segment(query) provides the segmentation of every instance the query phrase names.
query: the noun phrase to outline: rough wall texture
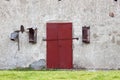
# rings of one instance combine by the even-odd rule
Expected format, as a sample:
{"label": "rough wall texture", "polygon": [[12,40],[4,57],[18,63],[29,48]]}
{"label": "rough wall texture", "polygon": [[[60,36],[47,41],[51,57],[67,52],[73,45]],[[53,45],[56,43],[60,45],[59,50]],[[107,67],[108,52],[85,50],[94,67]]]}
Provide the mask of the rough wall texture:
{"label": "rough wall texture", "polygon": [[[41,59],[46,59],[46,43],[42,40],[46,35],[46,22],[52,20],[65,20],[72,21],[73,23],[73,37],[80,37],[79,41],[73,41],[73,60],[74,68],[78,68],[97,69],[116,69],[120,68],[120,1],[115,2],[114,0],[60,0],[62,1],[54,0],[1,0],[0,5],[0,58],[0,69],[7,69],[19,67],[26,67],[33,62],[38,60]],[[28,35],[27,31],[22,34],[21,32],[20,35],[20,51],[17,50],[17,42],[14,42],[9,39],[10,33],[16,30],[19,30],[20,26],[20,25],[24,25],[26,30],[26,28],[29,28],[35,26],[39,29],[38,30],[37,44],[30,44],[28,41]],[[90,26],[90,40],[91,40],[90,44],[86,44],[82,43],[82,34],[81,30],[84,25]],[[109,15],[112,11],[114,13],[114,17],[110,17]]]}

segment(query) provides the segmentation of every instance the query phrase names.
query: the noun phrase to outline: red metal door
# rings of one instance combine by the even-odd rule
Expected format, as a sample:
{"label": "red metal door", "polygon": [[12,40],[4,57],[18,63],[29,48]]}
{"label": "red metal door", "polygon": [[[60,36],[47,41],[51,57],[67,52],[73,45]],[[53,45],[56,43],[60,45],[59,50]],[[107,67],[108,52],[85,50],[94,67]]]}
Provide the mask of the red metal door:
{"label": "red metal door", "polygon": [[72,23],[47,23],[47,68],[55,68],[68,69],[72,68]]}

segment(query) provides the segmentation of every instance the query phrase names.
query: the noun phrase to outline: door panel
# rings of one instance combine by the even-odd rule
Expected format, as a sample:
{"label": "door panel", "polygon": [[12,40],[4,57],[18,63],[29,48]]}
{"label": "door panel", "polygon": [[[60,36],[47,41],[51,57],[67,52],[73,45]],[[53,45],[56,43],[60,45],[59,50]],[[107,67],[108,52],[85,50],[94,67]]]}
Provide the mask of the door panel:
{"label": "door panel", "polygon": [[57,30],[59,29],[57,28],[58,24],[48,23],[47,23],[47,37],[48,41],[50,39],[58,39],[57,31],[58,32]]}
{"label": "door panel", "polygon": [[59,26],[58,33],[58,37],[59,51],[60,63],[59,61],[60,65],[59,64],[60,68],[72,68],[72,23],[63,23],[65,24],[60,24]]}
{"label": "door panel", "polygon": [[61,23],[60,25],[59,23],[58,36],[59,36],[58,39],[72,39],[72,23]]}
{"label": "door panel", "polygon": [[60,66],[59,64],[60,68],[68,68],[66,69],[72,68],[72,43],[71,45],[72,40],[66,40],[62,41],[64,40],[59,40],[59,59],[60,63],[59,61]]}
{"label": "door panel", "polygon": [[57,32],[57,26],[56,25],[58,24],[49,24],[48,22],[47,27],[47,68],[55,68],[59,67],[59,65],[58,61],[59,63],[58,59],[59,61],[58,56],[59,58],[58,53],[58,41],[57,40],[58,38],[57,35],[58,37]]}
{"label": "door panel", "polygon": [[59,66],[59,62],[58,64],[59,60],[58,57],[59,59],[58,50],[58,41],[47,41],[47,68],[58,68]]}

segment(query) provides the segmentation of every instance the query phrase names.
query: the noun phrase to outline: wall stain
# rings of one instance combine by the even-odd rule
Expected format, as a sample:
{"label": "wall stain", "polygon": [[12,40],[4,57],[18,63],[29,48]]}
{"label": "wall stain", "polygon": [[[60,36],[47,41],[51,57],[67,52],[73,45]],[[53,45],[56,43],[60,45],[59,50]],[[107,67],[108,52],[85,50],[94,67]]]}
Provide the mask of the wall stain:
{"label": "wall stain", "polygon": [[118,34],[116,35],[120,37],[120,34]]}
{"label": "wall stain", "polygon": [[9,1],[11,0],[7,0],[5,1]]}
{"label": "wall stain", "polygon": [[118,33],[116,32],[118,31],[113,31],[114,34]]}
{"label": "wall stain", "polygon": [[109,33],[109,37],[110,36],[113,34]]}
{"label": "wall stain", "polygon": [[117,45],[120,45],[120,41],[117,41]]}
{"label": "wall stain", "polygon": [[100,37],[98,35],[94,33],[93,36],[95,38]]}
{"label": "wall stain", "polygon": [[27,4],[29,2],[25,0],[20,0],[21,4]]}
{"label": "wall stain", "polygon": [[112,43],[115,43],[115,36],[113,36],[112,39]]}

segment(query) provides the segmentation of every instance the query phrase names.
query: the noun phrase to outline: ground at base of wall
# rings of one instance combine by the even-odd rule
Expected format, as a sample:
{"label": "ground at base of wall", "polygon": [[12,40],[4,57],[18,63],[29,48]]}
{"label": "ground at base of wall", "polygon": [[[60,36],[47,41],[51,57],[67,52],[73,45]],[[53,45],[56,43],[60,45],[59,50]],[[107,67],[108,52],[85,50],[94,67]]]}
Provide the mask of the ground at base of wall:
{"label": "ground at base of wall", "polygon": [[109,71],[98,71],[94,72],[88,71],[0,71],[0,80],[62,80],[60,79],[65,80],[120,80],[120,76],[118,75],[120,75],[120,71],[111,70]]}
{"label": "ground at base of wall", "polygon": [[[44,67],[43,67],[40,69],[36,69],[29,67],[23,67],[25,68],[21,67],[18,67],[14,69],[8,69],[11,71],[87,71],[91,72],[102,71],[107,71],[116,70],[114,71],[120,70],[120,69],[91,69],[93,68],[89,69],[79,69],[81,68],[77,69],[72,68],[74,69],[48,69]],[[3,69],[2,71],[4,71]]]}

